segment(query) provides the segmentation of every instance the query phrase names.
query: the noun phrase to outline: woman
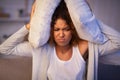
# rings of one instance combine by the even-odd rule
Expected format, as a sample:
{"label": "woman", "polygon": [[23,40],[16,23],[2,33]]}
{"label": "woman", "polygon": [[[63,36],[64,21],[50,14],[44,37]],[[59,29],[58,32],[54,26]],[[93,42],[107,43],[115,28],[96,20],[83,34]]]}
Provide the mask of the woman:
{"label": "woman", "polygon": [[[66,6],[64,1],[62,1],[56,9],[53,15],[51,25],[51,34],[50,38],[49,43],[55,49],[53,54],[51,54],[52,56],[50,60],[50,64],[48,70],[48,78],[51,80],[60,80],[58,79],[67,80],[82,80],[84,75],[85,69],[85,62],[83,58],[83,56],[87,50],[88,46],[87,41],[80,39],[79,38],[76,31],[69,14]],[[74,68],[72,71],[73,66]]]}
{"label": "woman", "polygon": [[[81,34],[79,35],[85,34],[78,31],[76,33],[76,28],[73,24],[67,9],[65,2],[62,0],[61,2],[56,9],[53,15],[51,25],[51,34],[48,42],[42,46],[38,48],[33,48],[29,42],[24,40],[31,26],[27,25],[26,28],[24,27],[14,34],[7,40],[2,44],[0,46],[0,53],[8,55],[12,54],[17,55],[27,55],[29,56],[32,52],[33,59],[32,80],[48,80],[46,79],[53,80],[85,80],[83,79],[92,80],[97,80],[97,71],[98,57],[106,55],[108,55],[109,52],[114,51],[117,49],[120,49],[120,43],[118,40],[120,37],[116,31],[109,29],[115,34],[110,34],[107,30],[106,26],[102,26],[105,27],[103,31],[104,35],[108,38],[104,43],[97,43],[95,39],[95,41],[87,40],[88,39],[82,40],[84,39],[79,38],[77,34]],[[32,13],[34,13],[34,6],[36,5],[33,5],[33,8]]]}

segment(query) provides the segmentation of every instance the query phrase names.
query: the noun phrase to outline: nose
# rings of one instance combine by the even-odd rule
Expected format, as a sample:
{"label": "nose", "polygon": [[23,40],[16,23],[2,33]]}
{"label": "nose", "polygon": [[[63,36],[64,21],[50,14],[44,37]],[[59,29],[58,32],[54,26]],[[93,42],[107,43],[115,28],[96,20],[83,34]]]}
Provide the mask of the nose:
{"label": "nose", "polygon": [[59,34],[60,37],[64,37],[64,35],[65,35],[63,30],[61,30]]}

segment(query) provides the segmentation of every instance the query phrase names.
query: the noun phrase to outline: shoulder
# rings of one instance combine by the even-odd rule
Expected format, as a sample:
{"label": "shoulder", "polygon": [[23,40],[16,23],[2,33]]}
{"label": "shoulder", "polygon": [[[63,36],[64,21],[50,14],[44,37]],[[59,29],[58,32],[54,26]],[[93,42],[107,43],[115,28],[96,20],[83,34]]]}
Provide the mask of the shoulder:
{"label": "shoulder", "polygon": [[78,44],[78,47],[81,54],[83,56],[86,52],[88,48],[88,41],[84,40],[80,40]]}

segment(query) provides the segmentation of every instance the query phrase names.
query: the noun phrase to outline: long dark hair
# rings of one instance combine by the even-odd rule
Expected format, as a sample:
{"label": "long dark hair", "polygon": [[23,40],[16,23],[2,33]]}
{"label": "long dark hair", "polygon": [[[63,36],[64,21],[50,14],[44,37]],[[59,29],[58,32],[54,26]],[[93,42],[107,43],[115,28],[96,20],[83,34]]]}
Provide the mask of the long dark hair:
{"label": "long dark hair", "polygon": [[54,25],[57,19],[61,19],[65,20],[67,24],[68,24],[71,29],[72,33],[72,38],[70,42],[70,45],[77,45],[79,41],[80,40],[76,31],[73,23],[71,19],[70,15],[68,11],[68,9],[64,1],[65,0],[62,0],[58,6],[55,10],[54,14],[53,14],[51,23],[50,27],[51,25],[51,28],[50,35],[51,33],[48,43],[51,45],[55,44],[54,38],[53,34],[54,36]]}

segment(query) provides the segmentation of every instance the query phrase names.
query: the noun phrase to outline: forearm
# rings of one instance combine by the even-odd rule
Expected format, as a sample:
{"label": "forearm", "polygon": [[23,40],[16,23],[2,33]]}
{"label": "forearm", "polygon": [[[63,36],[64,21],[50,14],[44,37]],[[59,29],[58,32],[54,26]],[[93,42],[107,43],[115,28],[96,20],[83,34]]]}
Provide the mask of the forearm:
{"label": "forearm", "polygon": [[106,55],[107,54],[117,52],[115,51],[120,50],[120,33],[115,30],[112,28],[106,25],[101,22],[99,22],[99,23],[102,28],[102,33],[106,35],[108,39],[108,41],[106,41],[103,45],[99,45],[100,56],[101,55]]}
{"label": "forearm", "polygon": [[23,27],[11,36],[4,42],[0,45],[0,53],[6,54],[10,53],[10,51],[14,48],[20,43],[24,41],[25,37],[28,33],[28,31],[24,25]]}
{"label": "forearm", "polygon": [[114,30],[106,25],[105,24],[101,24],[102,26],[106,26],[107,27],[103,27],[103,33],[108,37],[108,41],[107,41],[103,44],[102,45],[98,45],[99,56],[100,55],[101,56],[99,60],[101,62],[107,64],[105,63],[115,65],[120,65],[120,33],[115,30]]}

